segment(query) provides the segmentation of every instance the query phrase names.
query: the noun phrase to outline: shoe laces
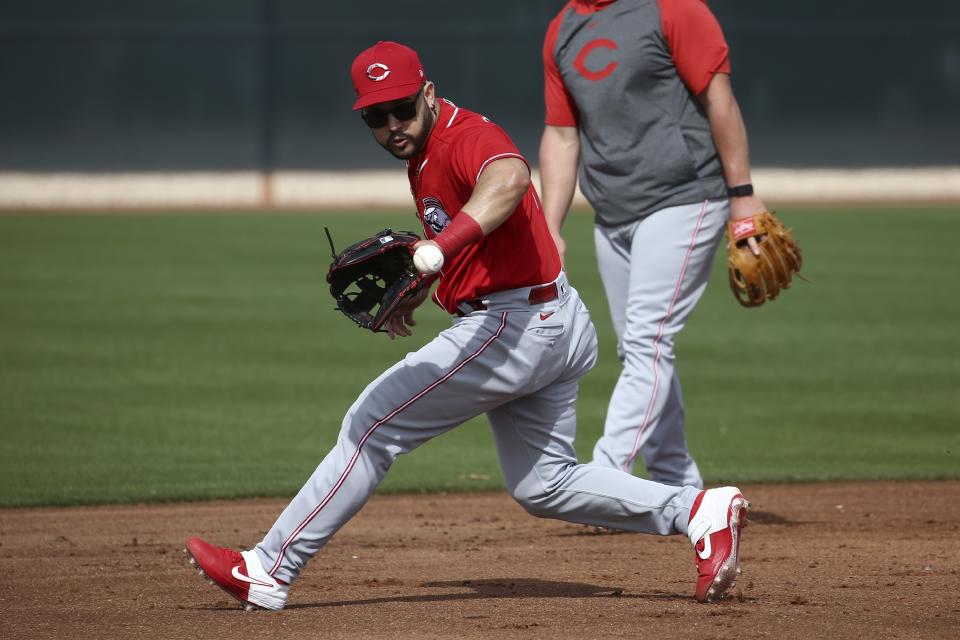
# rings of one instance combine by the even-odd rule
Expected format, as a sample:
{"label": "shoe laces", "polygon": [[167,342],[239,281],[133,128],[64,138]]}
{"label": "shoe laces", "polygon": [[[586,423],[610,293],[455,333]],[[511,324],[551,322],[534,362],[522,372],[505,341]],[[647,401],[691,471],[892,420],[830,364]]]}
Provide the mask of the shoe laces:
{"label": "shoe laces", "polygon": [[233,549],[226,549],[229,553],[228,557],[231,563],[237,565],[244,565],[245,562],[241,553]]}

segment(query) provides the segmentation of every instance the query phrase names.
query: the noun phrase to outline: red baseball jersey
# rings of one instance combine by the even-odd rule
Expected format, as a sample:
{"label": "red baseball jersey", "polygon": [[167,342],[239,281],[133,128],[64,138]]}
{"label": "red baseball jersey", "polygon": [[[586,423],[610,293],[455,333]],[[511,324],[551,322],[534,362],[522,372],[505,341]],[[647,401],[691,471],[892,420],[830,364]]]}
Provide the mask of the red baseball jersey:
{"label": "red baseball jersey", "polygon": [[[408,161],[408,176],[425,236],[431,239],[437,236],[461,210],[470,197],[482,172],[490,163],[503,158],[518,158],[530,166],[504,131],[485,117],[457,106],[448,100],[439,99],[439,116],[422,153]],[[535,188],[531,184],[518,206],[503,224],[447,262],[441,271],[440,283],[434,295],[435,301],[449,313],[455,313],[460,302],[482,298],[489,293],[552,282],[560,274],[561,264],[556,246],[549,232]]]}

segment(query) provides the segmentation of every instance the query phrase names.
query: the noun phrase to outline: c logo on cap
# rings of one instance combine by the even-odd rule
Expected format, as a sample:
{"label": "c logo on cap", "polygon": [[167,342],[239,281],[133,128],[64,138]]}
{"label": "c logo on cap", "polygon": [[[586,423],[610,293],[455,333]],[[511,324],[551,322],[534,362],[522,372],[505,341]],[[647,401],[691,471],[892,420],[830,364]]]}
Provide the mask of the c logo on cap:
{"label": "c logo on cap", "polygon": [[373,63],[366,69],[366,74],[369,79],[375,82],[383,81],[388,77],[391,72],[387,66],[381,63]]}

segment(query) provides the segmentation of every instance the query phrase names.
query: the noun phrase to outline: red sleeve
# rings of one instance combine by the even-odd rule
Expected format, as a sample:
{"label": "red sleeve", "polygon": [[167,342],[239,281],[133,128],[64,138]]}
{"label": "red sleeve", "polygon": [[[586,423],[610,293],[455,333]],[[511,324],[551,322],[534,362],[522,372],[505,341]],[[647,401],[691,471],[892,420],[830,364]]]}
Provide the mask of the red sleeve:
{"label": "red sleeve", "polygon": [[456,153],[452,154],[453,160],[452,165],[457,176],[467,184],[474,186],[483,170],[492,162],[503,158],[514,157],[523,161],[529,168],[529,164],[506,133],[497,125],[484,119],[484,123],[476,125],[469,131],[459,136],[456,143],[458,148]]}
{"label": "red sleeve", "polygon": [[563,10],[550,22],[543,45],[544,88],[546,111],[545,121],[546,125],[563,126],[578,126],[578,111],[571,97],[564,86],[554,55],[557,36],[563,17],[569,9],[566,5]]}
{"label": "red sleeve", "polygon": [[661,14],[662,27],[673,59],[681,79],[694,95],[698,95],[705,90],[716,73],[730,74],[729,49],[719,24],[704,0],[658,0]]}

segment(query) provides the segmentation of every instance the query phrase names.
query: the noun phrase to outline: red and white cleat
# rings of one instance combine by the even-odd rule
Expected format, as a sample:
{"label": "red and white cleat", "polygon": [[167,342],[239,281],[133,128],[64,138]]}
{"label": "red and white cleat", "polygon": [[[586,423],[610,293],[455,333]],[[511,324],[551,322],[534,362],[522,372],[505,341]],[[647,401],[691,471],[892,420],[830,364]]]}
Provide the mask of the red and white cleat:
{"label": "red and white cleat", "polygon": [[239,552],[231,549],[214,546],[198,537],[193,537],[187,540],[185,549],[191,565],[195,566],[200,574],[241,602],[247,611],[257,609],[280,610],[284,608],[287,598],[288,586],[276,580],[264,571],[254,551]]}
{"label": "red and white cleat", "polygon": [[740,540],[742,528],[747,525],[749,504],[737,487],[722,487],[701,492],[694,503],[688,526],[688,536],[694,545],[698,575],[695,596],[698,602],[713,602],[722,598],[734,585],[740,572]]}

